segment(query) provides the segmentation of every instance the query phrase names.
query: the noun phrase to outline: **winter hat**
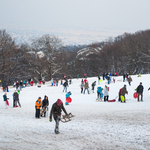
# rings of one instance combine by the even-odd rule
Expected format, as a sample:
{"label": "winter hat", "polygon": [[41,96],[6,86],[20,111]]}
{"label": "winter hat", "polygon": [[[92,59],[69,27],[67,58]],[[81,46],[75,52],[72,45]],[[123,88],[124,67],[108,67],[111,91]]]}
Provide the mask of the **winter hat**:
{"label": "winter hat", "polygon": [[142,84],[142,82],[139,83]]}
{"label": "winter hat", "polygon": [[59,106],[64,103],[59,99],[57,99],[57,105]]}
{"label": "winter hat", "polygon": [[41,99],[41,97],[37,98],[40,99]]}
{"label": "winter hat", "polygon": [[126,85],[123,86],[126,87]]}

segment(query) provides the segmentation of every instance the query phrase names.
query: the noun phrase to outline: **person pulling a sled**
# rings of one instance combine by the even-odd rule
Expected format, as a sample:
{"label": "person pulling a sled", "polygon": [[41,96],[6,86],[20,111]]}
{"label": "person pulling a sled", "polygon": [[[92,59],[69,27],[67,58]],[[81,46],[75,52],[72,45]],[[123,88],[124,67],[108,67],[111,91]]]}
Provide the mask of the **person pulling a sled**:
{"label": "person pulling a sled", "polygon": [[66,115],[68,115],[68,114],[65,109],[63,105],[63,103],[59,98],[52,106],[50,113],[49,121],[52,122],[52,114],[53,116],[53,117],[56,123],[55,130],[54,130],[57,135],[59,132],[59,123],[61,119],[61,111],[63,110]]}

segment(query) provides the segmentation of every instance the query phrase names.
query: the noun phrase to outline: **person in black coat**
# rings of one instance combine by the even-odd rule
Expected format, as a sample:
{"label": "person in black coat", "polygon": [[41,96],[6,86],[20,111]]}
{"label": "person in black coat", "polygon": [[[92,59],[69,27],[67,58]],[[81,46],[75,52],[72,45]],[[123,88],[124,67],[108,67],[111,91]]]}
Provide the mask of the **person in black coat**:
{"label": "person in black coat", "polygon": [[7,85],[5,81],[2,83],[3,91],[4,92],[8,91],[7,90],[6,86],[7,88]]}
{"label": "person in black coat", "polygon": [[49,120],[51,123],[52,119],[52,114],[53,116],[53,117],[56,123],[55,130],[54,130],[57,135],[59,132],[59,123],[61,119],[61,111],[63,110],[66,115],[68,115],[63,105],[63,103],[59,98],[52,106],[50,113],[50,117]]}
{"label": "person in black coat", "polygon": [[19,107],[17,105],[17,102],[21,108],[21,105],[19,101],[19,95],[16,90],[13,95],[13,98],[15,103],[15,107]]}
{"label": "person in black coat", "polygon": [[65,81],[63,85],[64,86],[63,93],[64,91],[67,92],[68,81]]}
{"label": "person in black coat", "polygon": [[94,87],[96,86],[96,82],[95,80],[92,84],[92,90],[94,94]]}
{"label": "person in black coat", "polygon": [[[49,103],[48,97],[45,95],[44,100],[42,102],[42,108],[45,107],[45,109],[48,109]],[[46,117],[46,110],[44,113],[44,117]],[[42,117],[42,116],[41,115],[41,117]]]}
{"label": "person in black coat", "polygon": [[139,83],[141,84],[137,87],[138,98],[138,102],[139,102],[139,98],[141,95],[141,101],[143,101],[143,92],[144,88],[142,84],[142,82]]}

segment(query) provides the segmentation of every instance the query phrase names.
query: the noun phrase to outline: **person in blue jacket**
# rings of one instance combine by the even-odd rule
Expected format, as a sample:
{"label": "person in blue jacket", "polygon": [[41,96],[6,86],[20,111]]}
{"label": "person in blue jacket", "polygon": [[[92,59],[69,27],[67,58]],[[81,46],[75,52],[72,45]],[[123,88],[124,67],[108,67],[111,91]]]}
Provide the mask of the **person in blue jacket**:
{"label": "person in blue jacket", "polygon": [[[66,98],[71,97],[69,96],[73,94],[69,91],[70,92],[67,92],[66,96],[65,94]],[[65,105],[69,105],[69,103],[65,102]]]}
{"label": "person in blue jacket", "polygon": [[103,94],[102,92],[103,88],[101,87],[97,87],[97,99],[98,99],[102,98]]}

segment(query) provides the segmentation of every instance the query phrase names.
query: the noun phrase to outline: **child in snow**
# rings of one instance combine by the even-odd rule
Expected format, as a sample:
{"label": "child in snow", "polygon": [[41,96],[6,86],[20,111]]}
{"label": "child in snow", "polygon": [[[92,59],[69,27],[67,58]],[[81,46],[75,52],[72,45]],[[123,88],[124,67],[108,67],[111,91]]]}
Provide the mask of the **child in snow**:
{"label": "child in snow", "polygon": [[97,89],[97,99],[101,99],[102,101],[102,97],[103,93],[102,92],[103,88],[99,87]]}
{"label": "child in snow", "polygon": [[7,94],[6,92],[3,96],[3,98],[5,103],[5,107],[7,110],[7,100],[10,98],[7,98]]}
{"label": "child in snow", "polygon": [[36,112],[35,115],[36,118],[40,118],[40,108],[42,107],[41,98],[42,97],[39,97],[36,102],[35,105]]}
{"label": "child in snow", "polygon": [[81,94],[83,92],[84,84],[84,82],[81,82]]}
{"label": "child in snow", "polygon": [[[68,97],[69,98],[72,93],[70,91],[65,95],[67,100]],[[65,105],[69,105],[69,102],[68,104],[66,100]]]}
{"label": "child in snow", "polygon": [[49,120],[51,123],[52,119],[52,114],[53,116],[53,117],[56,123],[55,130],[54,130],[56,134],[59,134],[59,123],[61,119],[61,111],[63,110],[66,115],[68,115],[68,114],[65,109],[63,105],[63,103],[59,98],[52,106],[50,113],[50,117]]}
{"label": "child in snow", "polygon": [[109,89],[105,84],[104,93],[104,102],[108,101],[109,95],[108,90],[109,92],[108,88]]}

